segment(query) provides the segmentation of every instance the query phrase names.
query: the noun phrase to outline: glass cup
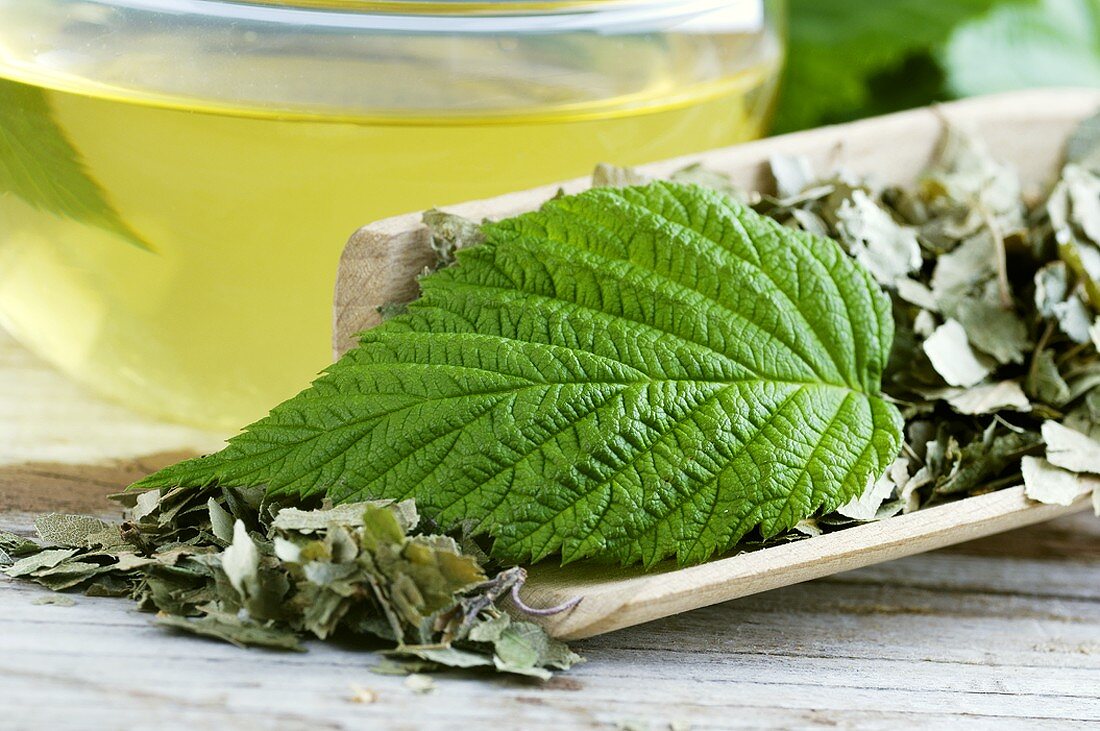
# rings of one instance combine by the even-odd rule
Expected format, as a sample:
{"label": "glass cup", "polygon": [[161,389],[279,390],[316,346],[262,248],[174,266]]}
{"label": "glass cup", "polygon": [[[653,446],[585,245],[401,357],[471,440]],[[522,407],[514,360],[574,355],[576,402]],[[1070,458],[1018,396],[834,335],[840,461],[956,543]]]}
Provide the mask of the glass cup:
{"label": "glass cup", "polygon": [[101,393],[162,417],[227,430],[249,422],[301,388],[330,361],[331,296],[338,256],[348,236],[360,225],[386,216],[498,194],[584,174],[599,162],[629,165],[727,145],[760,136],[769,116],[783,51],[781,6],[769,0],[631,0],[462,2],[281,0],[0,0],[0,316],[5,327],[35,352]]}

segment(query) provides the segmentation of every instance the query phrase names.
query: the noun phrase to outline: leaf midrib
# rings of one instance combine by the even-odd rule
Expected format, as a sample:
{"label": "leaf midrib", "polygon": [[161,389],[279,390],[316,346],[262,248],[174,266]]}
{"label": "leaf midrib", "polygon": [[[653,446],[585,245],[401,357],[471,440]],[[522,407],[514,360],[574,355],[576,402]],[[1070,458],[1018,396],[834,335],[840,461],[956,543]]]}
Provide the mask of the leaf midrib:
{"label": "leaf midrib", "polygon": [[[839,385],[813,381],[792,381],[749,379],[717,380],[685,379],[642,379],[637,381],[554,381],[532,382],[530,386],[512,390],[503,390],[495,394],[519,394],[528,389],[565,385],[617,385],[625,387],[650,384],[690,382],[715,386],[715,393],[731,386],[756,382],[796,387],[800,389],[810,388],[841,391],[847,394],[854,394],[870,399],[874,396],[845,385]],[[300,448],[319,438],[329,436],[334,432],[361,426],[365,421],[380,421],[417,405],[420,403],[406,406],[360,421],[355,421],[342,425],[339,429],[320,432],[305,438],[296,444],[296,448]],[[342,452],[318,464],[310,466],[309,471],[320,470],[342,456],[369,434],[365,434],[353,442]],[[435,403],[478,396],[471,394],[460,395],[440,398],[426,398],[426,400]],[[269,450],[249,456],[254,459],[259,459],[270,452],[285,446],[276,444]],[[252,474],[263,468],[262,464],[245,474]],[[335,397],[344,404],[349,400],[345,397]],[[285,490],[293,480],[278,489]],[[430,367],[436,369],[448,367],[436,365]],[[301,479],[301,474],[295,479]]]}
{"label": "leaf midrib", "polygon": [[[565,380],[549,379],[536,381],[526,377],[509,374],[509,377],[526,380],[530,385],[519,388],[561,385],[617,385],[628,386],[637,384],[686,383],[712,384],[721,386],[745,383],[758,383],[818,387],[842,390],[870,397],[876,395],[848,385],[819,381],[764,377],[726,378],[660,378],[647,376],[634,380],[599,379]],[[498,372],[476,367],[447,364],[407,363],[403,362],[399,364],[404,368],[423,368],[438,372],[450,369],[459,370],[470,370],[501,375]],[[318,403],[332,398],[344,403],[360,398],[371,398],[374,394],[365,395],[351,394],[335,394],[331,397],[316,397],[311,401]],[[488,395],[479,391],[454,396],[436,397],[424,397],[428,400],[435,402],[456,398]],[[395,364],[376,363],[351,366],[347,369],[384,369]],[[492,391],[493,395],[511,393],[510,389],[505,388],[498,391]],[[608,362],[624,365],[635,370],[630,366],[605,357]],[[603,356],[596,356],[587,351],[574,351],[598,358]]]}

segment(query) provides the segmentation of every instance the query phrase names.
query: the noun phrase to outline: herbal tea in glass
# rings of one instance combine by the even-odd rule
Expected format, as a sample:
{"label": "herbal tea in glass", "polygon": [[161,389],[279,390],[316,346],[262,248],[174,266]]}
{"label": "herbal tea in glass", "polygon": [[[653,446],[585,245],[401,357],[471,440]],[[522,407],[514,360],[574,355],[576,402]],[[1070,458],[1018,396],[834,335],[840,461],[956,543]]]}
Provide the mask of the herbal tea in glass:
{"label": "herbal tea in glass", "polygon": [[109,2],[0,0],[0,315],[16,337],[69,374],[112,397],[158,415],[223,429],[246,423],[304,386],[330,359],[331,293],[339,251],[356,227],[381,217],[510,191],[583,174],[600,161],[631,165],[759,137],[769,113],[781,51],[772,6],[759,2],[677,2],[547,3],[537,14],[505,2],[495,14],[415,3],[332,3],[333,7],[296,8],[292,3],[228,3],[199,0]]}

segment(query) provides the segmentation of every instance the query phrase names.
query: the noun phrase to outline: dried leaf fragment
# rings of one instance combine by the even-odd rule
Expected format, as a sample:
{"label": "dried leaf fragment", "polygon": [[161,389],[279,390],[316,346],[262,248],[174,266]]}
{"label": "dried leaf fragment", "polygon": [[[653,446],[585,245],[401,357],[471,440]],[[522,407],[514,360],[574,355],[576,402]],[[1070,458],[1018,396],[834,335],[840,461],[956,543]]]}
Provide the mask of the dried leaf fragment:
{"label": "dried leaf fragment", "polygon": [[593,187],[626,187],[645,184],[649,181],[649,177],[634,168],[618,166],[606,163],[599,163],[593,172],[592,181]]}
{"label": "dried leaf fragment", "polygon": [[57,546],[77,548],[82,548],[88,546],[91,537],[109,533],[113,530],[116,535],[118,529],[95,517],[83,515],[69,515],[54,513],[50,513],[35,517],[35,527],[39,536],[43,541]]}
{"label": "dried leaf fragment", "polygon": [[921,249],[914,229],[899,224],[862,190],[855,190],[850,198],[844,201],[837,213],[838,220],[837,227],[842,239],[858,261],[868,269],[879,283],[887,287],[893,287],[896,281],[903,278],[920,267],[922,262]]}
{"label": "dried leaf fragment", "polygon": [[991,414],[1004,410],[1027,412],[1031,410],[1031,404],[1018,381],[1003,381],[998,383],[983,384],[966,388],[947,388],[922,390],[920,394],[927,398],[945,400],[958,414],[971,415],[982,415]]}
{"label": "dried leaf fragment", "polygon": [[351,702],[361,704],[367,705],[375,703],[379,697],[378,692],[372,689],[352,684],[351,687]]}
{"label": "dried leaf fragment", "polygon": [[950,386],[971,387],[985,379],[993,371],[993,364],[986,358],[978,354],[972,349],[963,326],[957,320],[949,319],[936,330],[923,344],[923,349],[936,371]]}
{"label": "dried leaf fragment", "polygon": [[1086,435],[1047,419],[1041,427],[1042,436],[1047,445],[1046,456],[1050,463],[1065,470],[1078,473],[1082,472],[1100,475],[1100,443]]}
{"label": "dried leaf fragment", "polygon": [[1028,498],[1042,503],[1069,506],[1079,497],[1093,491],[1095,484],[1093,480],[1085,481],[1073,473],[1059,468],[1042,458],[1028,456],[1022,459],[1022,471],[1026,494]]}
{"label": "dried leaf fragment", "polygon": [[895,491],[908,480],[908,459],[900,458],[893,462],[884,474],[870,484],[862,496],[838,508],[836,512],[851,519],[861,521],[870,521],[879,517],[879,511],[885,501],[894,495]]}
{"label": "dried leaf fragment", "polygon": [[257,546],[249,535],[247,529],[242,521],[238,519],[235,523],[233,529],[233,542],[225,551],[222,556],[221,565],[231,584],[241,596],[246,596],[256,584],[260,558]]}
{"label": "dried leaf fragment", "polygon": [[214,638],[229,642],[239,647],[255,646],[294,651],[304,650],[294,632],[268,625],[261,624],[232,615],[217,613],[211,613],[196,619],[163,613],[159,613],[155,619],[158,624],[190,633]]}

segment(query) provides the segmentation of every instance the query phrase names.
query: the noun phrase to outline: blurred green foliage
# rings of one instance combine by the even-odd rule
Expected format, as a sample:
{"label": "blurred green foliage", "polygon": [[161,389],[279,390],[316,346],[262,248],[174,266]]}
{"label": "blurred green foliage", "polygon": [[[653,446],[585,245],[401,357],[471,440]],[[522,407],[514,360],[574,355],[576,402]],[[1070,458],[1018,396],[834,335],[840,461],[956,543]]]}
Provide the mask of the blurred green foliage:
{"label": "blurred green foliage", "polygon": [[1100,86],[1100,0],[790,0],[790,52],[775,124],[778,133],[859,118],[964,96],[1037,86]]}

